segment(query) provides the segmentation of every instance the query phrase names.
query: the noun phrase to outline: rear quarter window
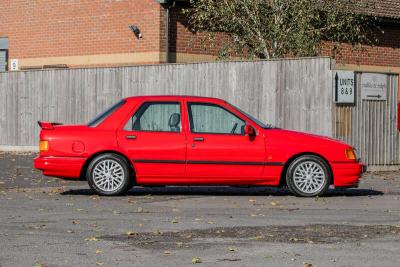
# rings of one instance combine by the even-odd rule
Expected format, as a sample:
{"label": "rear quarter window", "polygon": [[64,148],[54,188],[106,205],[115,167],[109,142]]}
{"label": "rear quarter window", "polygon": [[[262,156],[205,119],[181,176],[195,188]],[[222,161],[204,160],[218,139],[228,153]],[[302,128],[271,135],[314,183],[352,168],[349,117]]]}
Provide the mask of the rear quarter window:
{"label": "rear quarter window", "polygon": [[87,125],[90,127],[95,127],[102,123],[102,122],[112,114],[123,105],[127,102],[125,101],[127,100],[123,99],[109,108],[104,111],[91,120]]}

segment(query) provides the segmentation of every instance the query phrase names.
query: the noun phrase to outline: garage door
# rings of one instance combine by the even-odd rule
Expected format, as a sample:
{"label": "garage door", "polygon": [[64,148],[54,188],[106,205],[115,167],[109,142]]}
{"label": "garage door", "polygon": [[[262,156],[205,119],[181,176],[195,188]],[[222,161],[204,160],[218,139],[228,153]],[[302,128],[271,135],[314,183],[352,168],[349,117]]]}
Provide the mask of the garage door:
{"label": "garage door", "polygon": [[6,51],[2,50],[0,50],[0,72],[2,72],[6,71]]}

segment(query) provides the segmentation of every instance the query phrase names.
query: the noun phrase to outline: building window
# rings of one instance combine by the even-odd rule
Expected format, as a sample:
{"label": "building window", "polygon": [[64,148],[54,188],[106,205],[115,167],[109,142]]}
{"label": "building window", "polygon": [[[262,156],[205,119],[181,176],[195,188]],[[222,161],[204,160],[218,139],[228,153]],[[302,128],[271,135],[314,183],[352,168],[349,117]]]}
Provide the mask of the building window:
{"label": "building window", "polygon": [[3,72],[8,70],[8,38],[1,38],[0,36],[0,72]]}

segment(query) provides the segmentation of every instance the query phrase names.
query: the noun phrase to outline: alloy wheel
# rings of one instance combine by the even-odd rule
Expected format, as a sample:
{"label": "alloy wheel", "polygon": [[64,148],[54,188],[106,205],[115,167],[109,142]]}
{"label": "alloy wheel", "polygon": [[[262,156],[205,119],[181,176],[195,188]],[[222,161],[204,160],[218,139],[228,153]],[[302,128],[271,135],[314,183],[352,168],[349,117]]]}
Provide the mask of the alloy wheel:
{"label": "alloy wheel", "polygon": [[106,159],[97,163],[94,167],[92,174],[93,182],[95,186],[102,190],[106,192],[112,192],[118,190],[123,184],[125,178],[125,174],[123,168],[120,163],[114,160],[110,159]]}
{"label": "alloy wheel", "polygon": [[321,190],[325,183],[326,177],[324,170],[322,166],[316,162],[312,161],[305,161],[296,166],[293,173],[293,181],[296,188],[300,191],[307,194],[312,194],[317,192]]}

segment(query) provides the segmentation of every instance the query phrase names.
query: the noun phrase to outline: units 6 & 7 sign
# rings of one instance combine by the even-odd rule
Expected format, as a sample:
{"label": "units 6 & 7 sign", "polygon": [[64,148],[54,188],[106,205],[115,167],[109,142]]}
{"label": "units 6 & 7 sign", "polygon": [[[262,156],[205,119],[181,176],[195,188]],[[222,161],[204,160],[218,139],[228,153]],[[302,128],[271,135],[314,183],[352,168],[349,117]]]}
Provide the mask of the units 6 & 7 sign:
{"label": "units 6 & 7 sign", "polygon": [[355,102],[355,73],[352,71],[336,71],[335,78],[335,102],[339,104],[354,104]]}

